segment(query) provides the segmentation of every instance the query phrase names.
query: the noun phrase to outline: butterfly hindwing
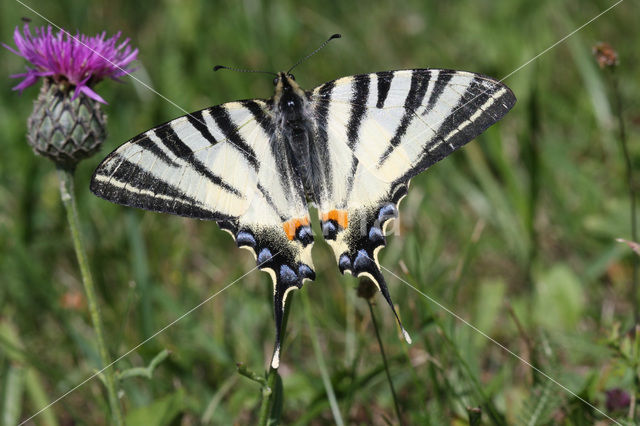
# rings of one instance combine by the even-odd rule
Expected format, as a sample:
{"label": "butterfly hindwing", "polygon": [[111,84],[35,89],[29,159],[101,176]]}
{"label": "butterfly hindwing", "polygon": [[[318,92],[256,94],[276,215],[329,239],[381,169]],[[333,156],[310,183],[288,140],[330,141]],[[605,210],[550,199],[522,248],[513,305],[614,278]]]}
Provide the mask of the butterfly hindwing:
{"label": "butterfly hindwing", "polygon": [[116,203],[156,211],[216,221],[221,228],[233,236],[238,246],[249,249],[255,257],[259,268],[271,276],[274,287],[274,310],[277,340],[272,365],[278,368],[280,348],[280,330],[286,298],[290,290],[300,288],[304,280],[316,278],[310,253],[313,241],[304,191],[299,178],[292,172],[293,168],[282,137],[276,129],[270,102],[261,100],[247,100],[220,105],[181,117],[139,135],[115,150],[99,166],[92,177],[91,190],[98,196]]}
{"label": "butterfly hindwing", "polygon": [[389,71],[341,78],[318,87],[311,93],[319,138],[326,140],[330,182],[331,189],[319,202],[320,219],[324,237],[333,248],[340,271],[370,278],[378,287],[396,315],[377,257],[380,249],[386,245],[385,226],[398,215],[399,202],[406,195],[410,179],[470,141],[507,113],[516,102],[512,91],[496,80],[477,74],[451,70],[420,69],[414,70]]}

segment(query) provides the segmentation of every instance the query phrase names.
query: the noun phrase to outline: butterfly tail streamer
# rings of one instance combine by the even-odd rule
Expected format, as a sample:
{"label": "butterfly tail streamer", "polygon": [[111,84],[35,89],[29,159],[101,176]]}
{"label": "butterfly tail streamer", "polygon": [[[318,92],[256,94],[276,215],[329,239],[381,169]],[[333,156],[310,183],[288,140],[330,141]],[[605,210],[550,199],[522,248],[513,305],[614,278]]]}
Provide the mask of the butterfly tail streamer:
{"label": "butterfly tail streamer", "polygon": [[361,274],[372,280],[385,299],[392,311],[401,330],[404,340],[409,344],[413,343],[409,334],[404,327],[389,293],[388,287],[380,268],[373,259],[369,258],[370,264],[368,265],[368,272],[363,273]]}
{"label": "butterfly tail streamer", "polygon": [[[282,276],[278,276],[274,281],[274,310],[275,326],[276,330],[275,335],[275,343],[274,350],[271,362],[271,367],[278,370],[280,363],[282,331],[285,312],[286,300],[290,291],[296,290],[302,287],[302,281],[296,277],[295,281],[286,281],[282,279]],[[287,278],[294,278],[292,277],[284,277]]]}
{"label": "butterfly tail streamer", "polygon": [[290,292],[302,288],[304,279],[315,280],[315,272],[310,266],[305,263],[299,262],[293,262],[280,252],[267,262],[262,264],[260,268],[271,276],[273,283],[273,294],[275,329],[275,343],[273,355],[271,362],[271,367],[275,369],[279,368],[280,360],[284,318],[286,302]]}

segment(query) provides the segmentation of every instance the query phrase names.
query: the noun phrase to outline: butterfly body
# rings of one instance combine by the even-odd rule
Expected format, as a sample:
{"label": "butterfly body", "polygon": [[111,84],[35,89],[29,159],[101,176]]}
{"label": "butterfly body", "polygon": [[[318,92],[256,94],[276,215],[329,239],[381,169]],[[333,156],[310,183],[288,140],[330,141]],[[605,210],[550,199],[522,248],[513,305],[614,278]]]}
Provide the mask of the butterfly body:
{"label": "butterfly body", "polygon": [[282,136],[287,141],[288,153],[291,159],[292,166],[304,188],[306,196],[309,201],[315,201],[317,192],[321,184],[318,178],[319,165],[322,159],[318,158],[318,154],[314,148],[315,131],[310,110],[309,93],[301,89],[291,74],[280,72],[274,81],[276,85],[273,101],[276,120],[279,125]]}
{"label": "butterfly body", "polygon": [[[289,73],[278,73],[274,96],[267,100],[256,99],[226,103],[189,114],[142,133],[112,152],[98,167],[91,182],[91,190],[98,196],[119,204],[213,221],[233,236],[237,245],[252,252],[260,268],[272,277],[276,334],[276,345],[271,365],[277,369],[280,357],[280,329],[287,295],[316,276],[311,255],[314,238],[307,204],[312,201],[317,208],[323,237],[333,249],[340,272],[371,279],[381,292],[400,323],[378,261],[378,253],[386,244],[385,227],[398,216],[399,201],[407,194],[410,179],[464,145],[505,115],[515,105],[515,96],[504,84],[488,77],[461,71],[430,69],[417,69],[382,72],[345,77],[324,84],[310,91],[304,91]],[[408,334],[402,329],[405,340],[410,341]]]}

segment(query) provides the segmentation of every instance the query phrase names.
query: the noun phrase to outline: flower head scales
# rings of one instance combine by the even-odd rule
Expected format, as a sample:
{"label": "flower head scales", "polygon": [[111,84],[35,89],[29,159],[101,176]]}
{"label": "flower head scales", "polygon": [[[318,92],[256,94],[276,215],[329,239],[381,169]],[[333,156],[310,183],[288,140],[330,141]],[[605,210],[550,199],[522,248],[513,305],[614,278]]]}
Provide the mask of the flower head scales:
{"label": "flower head scales", "polygon": [[108,77],[116,80],[132,71],[128,66],[137,58],[138,50],[130,47],[128,38],[118,44],[121,33],[116,33],[113,37],[107,38],[105,32],[92,37],[77,33],[75,37],[63,30],[54,35],[51,26],[35,28],[35,37],[31,32],[27,23],[25,25],[22,34],[17,26],[14,32],[14,40],[17,50],[3,44],[4,47],[29,61],[33,67],[27,67],[27,72],[10,76],[14,78],[24,78],[21,82],[12,89],[20,91],[36,83],[40,77],[50,78],[59,83],[66,82],[75,89],[73,96],[74,100],[81,92],[100,103],[106,103],[91,87],[103,79]]}

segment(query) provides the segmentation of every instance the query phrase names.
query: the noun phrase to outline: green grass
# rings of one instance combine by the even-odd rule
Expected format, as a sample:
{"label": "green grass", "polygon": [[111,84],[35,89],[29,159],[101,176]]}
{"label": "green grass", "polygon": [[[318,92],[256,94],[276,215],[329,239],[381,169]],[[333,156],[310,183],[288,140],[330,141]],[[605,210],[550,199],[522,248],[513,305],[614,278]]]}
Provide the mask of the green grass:
{"label": "green grass", "polygon": [[[380,255],[382,264],[605,412],[605,390],[617,387],[637,392],[630,339],[615,337],[618,347],[607,342],[618,322],[621,336],[633,326],[631,287],[633,252],[614,238],[630,238],[629,198],[610,82],[591,57],[591,46],[607,40],[619,52],[618,76],[632,167],[640,165],[640,104],[638,8],[629,0],[505,81],[519,98],[513,111],[474,142],[415,179],[402,207],[400,232]],[[272,96],[271,77],[211,70],[217,64],[278,71],[284,70],[334,32],[344,35],[296,70],[296,79],[305,89],[344,75],[408,67],[443,67],[479,72],[501,78],[614,2],[598,0],[510,1],[304,2],[108,1],[31,1],[27,4],[63,27],[87,33],[123,31],[141,51],[136,76],[188,112],[235,99]],[[38,88],[27,89],[22,96],[9,90],[16,82],[3,77],[0,118],[0,408],[9,425],[26,418],[92,374],[100,363],[85,303],[78,307],[62,303],[68,295],[82,294],[82,285],[52,163],[33,155],[25,140],[25,124]],[[253,259],[214,224],[123,208],[95,198],[87,188],[92,171],[107,153],[140,132],[184,113],[129,78],[122,84],[102,82],[96,90],[107,100],[109,137],[100,153],[80,164],[75,177],[79,211],[112,355],[121,355],[256,265]],[[415,343],[409,347],[400,340],[394,319],[379,295],[374,309],[405,424],[464,424],[468,418],[467,407],[482,407],[482,424],[589,424],[603,417],[387,273],[391,294]],[[147,366],[165,348],[171,355],[154,368],[151,378],[135,377],[121,381],[123,406],[131,424],[247,424],[255,421],[260,403],[260,386],[237,373],[236,362],[260,374],[269,364],[274,337],[268,275],[254,272],[119,362],[116,370]],[[298,295],[294,295],[282,360],[282,424],[326,424],[334,421],[311,338],[317,336],[342,418],[349,424],[396,422],[394,406],[366,300],[355,297],[356,279],[340,276],[328,247],[319,240],[313,249],[318,280],[303,287],[311,302],[314,335]],[[100,380],[94,379],[34,420],[36,424],[104,424],[109,410]],[[13,0],[0,0],[0,41],[10,44],[13,29],[27,15],[38,26],[45,22]],[[0,53],[0,77],[23,71],[24,61],[3,49]],[[607,413],[620,421],[627,419],[628,409]]]}

